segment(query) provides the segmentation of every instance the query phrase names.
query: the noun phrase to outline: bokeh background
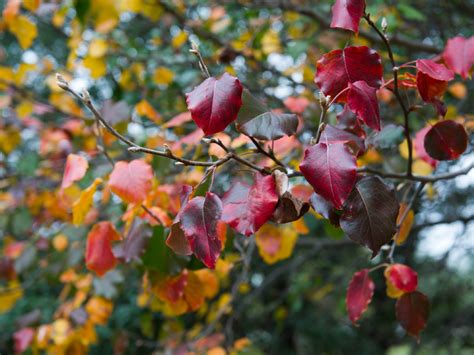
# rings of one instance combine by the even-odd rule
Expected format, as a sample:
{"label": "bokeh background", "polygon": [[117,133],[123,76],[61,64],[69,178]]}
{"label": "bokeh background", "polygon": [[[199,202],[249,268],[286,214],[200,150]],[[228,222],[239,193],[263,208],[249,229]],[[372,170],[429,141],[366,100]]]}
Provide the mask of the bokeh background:
{"label": "bokeh background", "polygon": [[[353,272],[379,263],[384,255],[371,260],[368,251],[345,239],[341,231],[309,213],[299,225],[277,233],[298,234],[274,264],[264,262],[260,248],[255,248],[243,280],[234,291],[231,287],[242,274],[232,244],[214,277],[219,287],[198,311],[172,316],[143,302],[144,274],[147,268],[160,268],[161,254],[143,255],[97,279],[87,272],[84,265],[84,239],[96,218],[109,218],[121,228],[127,224],[121,218],[127,208],[113,197],[103,204],[105,191],[96,195],[96,206],[79,228],[72,225],[67,198],[58,192],[67,153],[83,151],[90,155],[92,169],[77,188],[84,189],[97,177],[111,171],[106,160],[97,153],[93,122],[88,112],[55,85],[55,72],[61,72],[74,89],[87,88],[109,122],[138,141],[156,148],[166,142],[179,152],[197,157],[201,154],[200,137],[189,117],[163,128],[163,124],[187,110],[184,95],[203,79],[195,58],[189,51],[191,39],[197,43],[212,74],[231,72],[271,107],[299,112],[305,130],[315,129],[319,112],[314,76],[316,63],[322,54],[349,44],[372,46],[386,59],[386,52],[364,23],[358,36],[329,29],[331,1],[204,1],[106,0],[24,1],[14,17],[23,16],[14,26],[8,24],[7,0],[0,0],[0,145],[0,354],[15,352],[14,334],[25,327],[48,332],[46,343],[27,348],[27,352],[76,353],[161,353],[165,348],[184,351],[182,345],[201,334],[201,352],[226,346],[236,353],[307,354],[472,354],[474,350],[474,263],[474,173],[430,186],[415,207],[416,218],[407,242],[396,250],[396,260],[417,270],[421,289],[430,299],[432,307],[428,325],[419,343],[406,335],[394,318],[394,300],[386,296],[383,274],[375,274],[375,298],[357,328],[352,326],[345,311],[345,291]],[[456,0],[369,0],[367,10],[378,23],[385,16],[398,62],[437,57],[450,37],[473,35],[474,1]],[[458,118],[472,128],[474,107],[474,83],[470,80],[452,83],[446,96],[449,118]],[[397,170],[404,166],[401,131],[394,129],[387,136],[388,143],[376,145],[367,161]],[[151,159],[159,184],[200,181],[202,170],[177,167],[163,159]],[[400,112],[387,96],[382,110],[383,124],[401,124]],[[458,162],[439,164],[438,172],[454,171],[474,161],[471,146]],[[104,138],[114,158],[130,160],[134,157],[108,135]],[[412,126],[420,130],[435,113],[428,106],[417,112]],[[299,157],[302,146],[290,141],[280,146],[279,155]],[[231,170],[215,183],[218,190],[225,190],[235,173]],[[139,233],[161,233],[156,227],[144,226]],[[308,142],[310,134],[301,134],[300,143]],[[246,244],[242,238],[235,238],[237,246]],[[230,309],[227,297],[234,293]],[[229,307],[218,317],[222,305]]]}

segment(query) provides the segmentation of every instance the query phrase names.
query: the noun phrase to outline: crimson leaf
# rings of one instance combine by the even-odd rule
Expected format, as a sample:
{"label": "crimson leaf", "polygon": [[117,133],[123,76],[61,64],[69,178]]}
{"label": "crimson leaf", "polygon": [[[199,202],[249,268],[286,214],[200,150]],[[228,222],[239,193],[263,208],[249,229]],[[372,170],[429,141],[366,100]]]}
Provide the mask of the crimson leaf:
{"label": "crimson leaf", "polygon": [[273,176],[263,176],[260,174],[256,174],[256,180],[252,186],[239,182],[233,184],[231,189],[223,196],[223,202],[224,206],[222,216],[222,220],[240,233],[249,236],[253,234],[264,224],[269,220],[274,211],[278,201],[278,196]]}
{"label": "crimson leaf", "polygon": [[376,89],[370,86],[363,80],[352,83],[349,83],[349,90],[347,98],[348,105],[351,110],[356,113],[361,120],[369,127],[378,131],[380,131],[380,120],[379,107],[376,93]]}
{"label": "crimson leaf", "polygon": [[356,159],[343,142],[330,143],[327,141],[311,146],[305,150],[304,159],[300,165],[300,169],[303,175],[314,189],[316,193],[333,203],[336,208],[340,209],[353,188],[356,177]]}
{"label": "crimson leaf", "polygon": [[321,135],[320,140],[324,142],[330,143],[339,142],[347,143],[351,149],[357,156],[362,155],[365,151],[365,147],[364,140],[358,136],[348,131],[341,129],[335,127],[330,125],[326,125]]}
{"label": "crimson leaf", "polygon": [[426,295],[418,291],[403,294],[397,301],[396,306],[396,316],[402,327],[406,330],[408,334],[418,339],[419,338],[419,334],[425,327],[429,314],[429,307],[430,309],[429,301]]}
{"label": "crimson leaf", "polygon": [[352,31],[358,34],[360,20],[363,15],[365,7],[365,0],[336,0],[336,1],[332,8],[332,20],[330,26],[332,28],[341,28]]}
{"label": "crimson leaf", "polygon": [[186,95],[186,99],[187,105],[196,124],[203,130],[206,135],[211,135],[223,131],[229,124],[235,120],[242,104],[242,85],[238,79],[225,72],[219,79],[212,77],[208,78]]}
{"label": "crimson leaf", "polygon": [[[314,80],[317,86],[322,90],[325,95],[329,95],[333,98],[348,87],[349,83],[353,83],[363,80],[370,86],[376,88],[380,87],[382,80],[383,70],[380,57],[376,51],[365,46],[351,46],[345,48],[332,51],[324,55],[317,63],[317,72]],[[344,93],[339,96],[337,102],[343,102],[346,100],[347,95]]]}
{"label": "crimson leaf", "polygon": [[452,120],[445,120],[437,123],[428,131],[424,139],[424,147],[429,156],[437,160],[452,160],[456,159],[466,150],[468,141],[467,133],[462,125]]}
{"label": "crimson leaf", "polygon": [[359,180],[355,186],[344,207],[344,211],[340,219],[340,223],[341,227],[347,236],[351,239],[370,248],[375,256],[378,252],[380,247],[391,240],[396,231],[396,221],[399,209],[399,205],[396,199],[393,191],[389,190],[379,177],[371,176]]}
{"label": "crimson leaf", "polygon": [[352,278],[350,282],[347,290],[346,301],[346,306],[349,316],[349,317],[354,325],[360,317],[367,309],[368,305],[371,301],[374,293],[375,285],[369,275],[369,269],[364,269],[360,271],[355,273]]}
{"label": "crimson leaf", "polygon": [[398,289],[404,292],[411,292],[415,291],[418,285],[418,276],[416,272],[411,268],[405,265],[401,264],[392,264],[387,268],[386,273],[388,280]]}
{"label": "crimson leaf", "polygon": [[221,251],[221,242],[217,234],[217,223],[220,219],[222,212],[222,203],[219,197],[213,193],[207,192],[205,197],[200,196],[194,198],[188,202],[182,211],[180,218],[182,229],[188,239],[191,249],[196,257],[204,263],[209,268],[214,268]]}

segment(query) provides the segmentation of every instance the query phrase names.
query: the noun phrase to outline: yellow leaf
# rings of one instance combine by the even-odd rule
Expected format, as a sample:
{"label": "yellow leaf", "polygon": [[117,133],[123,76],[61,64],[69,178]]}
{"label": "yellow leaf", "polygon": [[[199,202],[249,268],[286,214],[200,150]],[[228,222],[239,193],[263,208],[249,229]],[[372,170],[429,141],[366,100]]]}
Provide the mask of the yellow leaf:
{"label": "yellow leaf", "polygon": [[92,78],[97,79],[102,77],[106,74],[107,70],[106,63],[104,59],[105,58],[97,58],[90,56],[88,56],[84,58],[83,63],[84,67],[88,68],[90,70],[90,74]]}
{"label": "yellow leaf", "polygon": [[[1,81],[12,82],[14,81],[14,72],[12,68],[4,66],[0,66],[0,78],[3,80]],[[3,90],[7,88],[8,86],[9,85],[2,83],[4,82],[0,82],[0,90]]]}
{"label": "yellow leaf", "polygon": [[161,117],[155,110],[147,100],[143,99],[135,106],[135,110],[139,115],[144,116],[156,123],[160,123],[162,119],[161,118]]}
{"label": "yellow leaf", "polygon": [[418,175],[426,176],[431,175],[434,169],[430,164],[422,160],[418,159],[416,159],[412,164],[412,172]]}
{"label": "yellow leaf", "polygon": [[10,31],[15,35],[19,42],[21,47],[25,49],[29,48],[37,36],[37,31],[36,24],[30,20],[27,16],[19,15],[10,21],[8,25]]}
{"label": "yellow leaf", "polygon": [[165,67],[158,67],[154,72],[153,79],[156,84],[161,85],[168,85],[173,82],[174,76],[174,72],[171,70]]}
{"label": "yellow leaf", "polygon": [[374,149],[368,149],[364,155],[358,159],[357,160],[357,166],[361,166],[378,163],[382,162],[383,160],[382,156]]}
{"label": "yellow leaf", "polygon": [[107,43],[104,39],[97,38],[97,39],[92,40],[89,46],[89,54],[90,56],[95,58],[99,58],[105,55],[106,53],[108,48]]}
{"label": "yellow leaf", "polygon": [[280,52],[281,50],[281,45],[279,36],[277,32],[273,30],[269,29],[271,30],[266,31],[262,38],[262,51],[267,55],[272,54],[270,53]]}
{"label": "yellow leaf", "polygon": [[119,14],[117,8],[118,2],[115,0],[95,0],[91,2],[91,16],[95,21],[95,28],[97,32],[103,33],[107,33],[116,27],[119,21]]}
{"label": "yellow leaf", "polygon": [[21,136],[18,130],[12,126],[8,127],[0,130],[0,149],[3,153],[8,154],[12,152],[21,142]]}
{"label": "yellow leaf", "polygon": [[175,48],[180,48],[186,41],[188,37],[188,35],[186,32],[182,31],[180,31],[177,35],[173,37],[172,42],[172,46]]}
{"label": "yellow leaf", "polygon": [[297,233],[290,225],[286,226],[277,226],[270,224],[265,224],[256,234],[256,242],[259,253],[267,264],[273,264],[279,261],[290,257],[297,240]]}
{"label": "yellow leaf", "polygon": [[33,106],[32,102],[25,100],[23,100],[17,105],[16,110],[15,108],[17,114],[20,119],[23,119],[29,116],[33,111]]}
{"label": "yellow leaf", "polygon": [[23,0],[23,7],[28,10],[32,12],[36,11],[40,5],[41,4],[41,0]]}
{"label": "yellow leaf", "polygon": [[102,325],[106,324],[112,312],[113,308],[113,302],[101,297],[92,297],[88,302],[85,307],[86,310],[89,315],[89,319],[92,323]]}
{"label": "yellow leaf", "polygon": [[63,234],[59,234],[54,237],[52,242],[53,246],[58,252],[62,252],[63,251],[67,248],[68,244],[68,238]]}
{"label": "yellow leaf", "polygon": [[52,323],[51,338],[52,338],[54,343],[58,345],[62,345],[62,344],[66,343],[69,334],[71,329],[71,326],[68,320],[61,318],[56,320]]}
{"label": "yellow leaf", "polygon": [[98,185],[102,183],[102,179],[96,178],[94,182],[86,189],[82,192],[78,200],[74,203],[72,208],[73,212],[73,224],[78,227],[83,221],[85,217],[90,209],[92,205],[93,200],[93,196],[96,191]]}
{"label": "yellow leaf", "polygon": [[[399,245],[403,244],[409,235],[411,229],[414,221],[414,214],[413,210],[409,210],[407,214],[399,229],[394,237],[396,243]],[[397,218],[397,225],[399,224],[408,206],[406,204],[402,203],[399,210],[399,214]]]}
{"label": "yellow leaf", "polygon": [[23,295],[23,290],[20,283],[16,280],[12,280],[14,281],[10,281],[6,287],[0,287],[0,314],[7,312],[14,307],[16,303]]}

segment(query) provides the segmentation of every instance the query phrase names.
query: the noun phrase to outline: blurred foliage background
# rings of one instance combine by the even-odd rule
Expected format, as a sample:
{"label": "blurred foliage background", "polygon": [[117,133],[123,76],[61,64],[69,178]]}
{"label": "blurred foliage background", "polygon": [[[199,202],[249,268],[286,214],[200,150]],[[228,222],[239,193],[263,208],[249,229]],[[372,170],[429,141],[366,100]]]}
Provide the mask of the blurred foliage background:
{"label": "blurred foliage background", "polygon": [[[109,122],[141,143],[155,147],[167,142],[180,152],[197,158],[204,153],[191,121],[164,129],[160,126],[186,110],[184,95],[203,79],[196,60],[190,52],[189,39],[198,43],[205,61],[214,76],[227,71],[237,76],[248,89],[274,108],[299,109],[288,97],[303,98],[304,111],[299,112],[305,129],[299,135],[300,144],[308,142],[320,116],[316,88],[313,82],[316,62],[322,54],[349,44],[370,45],[386,58],[384,49],[364,23],[359,37],[328,29],[332,1],[184,1],[124,0],[24,1],[17,15],[23,16],[15,26],[9,25],[4,11],[0,24],[0,240],[1,255],[0,324],[0,354],[13,353],[16,330],[50,323],[56,338],[40,351],[79,353],[152,353],[185,342],[179,335],[186,329],[192,338],[204,330],[202,349],[225,346],[239,353],[306,354],[472,354],[474,350],[474,266],[472,257],[474,189],[472,173],[455,181],[436,183],[416,206],[415,224],[407,242],[396,250],[396,261],[412,266],[419,274],[420,289],[429,296],[432,308],[428,326],[418,343],[404,334],[394,317],[394,300],[386,298],[384,276],[377,273],[375,298],[357,328],[347,318],[344,301],[347,284],[355,271],[381,262],[383,255],[371,260],[368,251],[345,239],[341,231],[310,213],[296,229],[301,234],[284,258],[269,266],[254,249],[245,277],[232,300],[232,309],[213,322],[213,317],[240,276],[242,267],[235,261],[235,248],[229,245],[219,272],[220,289],[198,312],[172,316],[151,310],[136,300],[143,291],[143,272],[161,256],[144,256],[131,267],[125,264],[100,279],[86,276],[83,259],[84,239],[91,222],[75,228],[57,192],[68,152],[87,151],[94,159],[93,167],[79,187],[84,190],[96,177],[111,171],[106,160],[97,153],[92,121],[80,120],[91,115],[55,85],[55,72],[60,72],[76,87],[87,87]],[[378,23],[385,17],[399,63],[438,55],[450,37],[473,35],[474,1],[401,0],[395,1],[369,0],[367,10]],[[474,83],[470,81],[453,83],[447,95],[448,116],[472,120]],[[155,175],[161,184],[199,181],[203,171],[179,168],[164,159],[152,158]],[[399,169],[406,163],[398,149],[404,138],[395,130],[385,146],[378,146],[366,161]],[[71,296],[77,301],[79,277],[84,277],[88,302],[64,324],[56,322]],[[105,217],[122,226],[125,207],[113,199],[89,218]],[[99,317],[92,328],[78,334],[88,341],[61,347],[68,328],[80,329],[84,317]],[[388,97],[382,110],[384,125],[402,123],[401,113]],[[131,160],[133,156],[107,134],[104,138],[114,158]],[[302,145],[285,141],[277,152],[297,163]],[[415,114],[414,131],[421,129],[434,114],[432,108],[424,107]],[[216,182],[218,190],[224,191],[233,176],[242,172],[230,169]],[[67,269],[78,274],[75,285],[67,282]],[[456,166],[473,160],[470,149]],[[437,171],[449,171],[454,163],[441,163]],[[145,227],[146,232],[160,233],[159,227]],[[0,9],[4,10],[8,2],[0,0]]]}

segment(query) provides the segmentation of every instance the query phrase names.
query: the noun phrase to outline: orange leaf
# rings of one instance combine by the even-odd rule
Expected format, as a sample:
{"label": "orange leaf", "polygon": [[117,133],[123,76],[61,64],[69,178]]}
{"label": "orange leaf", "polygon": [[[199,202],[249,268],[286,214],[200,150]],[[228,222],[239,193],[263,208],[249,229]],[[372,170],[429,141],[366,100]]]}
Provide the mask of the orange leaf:
{"label": "orange leaf", "polygon": [[62,182],[61,187],[63,189],[70,187],[73,183],[75,181],[81,180],[84,176],[88,168],[88,164],[87,160],[83,157],[78,155],[73,154],[69,154],[67,158],[66,164],[65,168]]}
{"label": "orange leaf", "polygon": [[123,200],[129,203],[139,203],[143,201],[152,188],[152,183],[153,173],[150,165],[140,160],[134,160],[129,163],[124,161],[120,161],[116,163],[110,177],[108,184],[111,190]]}
{"label": "orange leaf", "polygon": [[94,271],[97,275],[102,276],[116,265],[117,261],[112,251],[111,241],[120,239],[119,235],[112,224],[108,221],[104,221],[96,224],[89,233],[87,237],[86,254],[86,265],[89,270]]}
{"label": "orange leaf", "polygon": [[[394,239],[397,245],[400,245],[404,243],[409,235],[410,232],[413,225],[414,219],[414,214],[413,210],[409,210],[407,214],[395,236]],[[401,204],[400,207],[399,214],[397,220],[397,224],[399,224],[401,220],[401,219],[404,215],[407,208],[407,204]]]}

